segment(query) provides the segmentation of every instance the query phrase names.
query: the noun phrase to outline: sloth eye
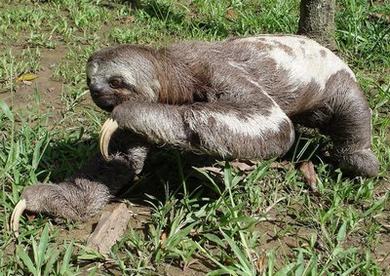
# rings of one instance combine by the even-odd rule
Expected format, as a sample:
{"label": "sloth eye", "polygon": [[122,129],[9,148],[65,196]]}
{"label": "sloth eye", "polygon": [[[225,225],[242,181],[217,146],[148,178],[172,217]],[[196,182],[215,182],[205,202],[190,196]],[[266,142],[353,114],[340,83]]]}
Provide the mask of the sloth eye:
{"label": "sloth eye", "polygon": [[116,77],[109,79],[109,84],[111,88],[115,89],[120,88],[124,86],[124,83],[122,79],[117,77]]}

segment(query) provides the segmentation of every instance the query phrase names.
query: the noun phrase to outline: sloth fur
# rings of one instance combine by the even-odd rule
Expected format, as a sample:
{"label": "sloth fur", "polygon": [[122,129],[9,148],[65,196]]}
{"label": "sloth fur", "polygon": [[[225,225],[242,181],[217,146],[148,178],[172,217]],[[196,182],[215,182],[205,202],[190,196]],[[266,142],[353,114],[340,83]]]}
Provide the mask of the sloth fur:
{"label": "sloth fur", "polygon": [[317,128],[333,140],[333,157],[341,169],[353,175],[368,176],[377,176],[379,164],[371,149],[371,111],[351,69],[334,54],[314,41],[301,36],[283,35],[262,35],[257,37],[238,38],[219,42],[193,42],[179,43],[160,49],[131,45],[123,45],[98,51],[90,57],[87,66],[87,80],[93,101],[103,109],[111,112],[111,116],[118,124],[120,128],[141,137],[141,141],[134,141],[127,134],[112,142],[110,160],[105,161],[99,156],[90,162],[92,170],[85,170],[65,183],[36,185],[26,188],[22,196],[29,210],[77,220],[82,220],[95,213],[103,206],[141,170],[151,144],[169,145],[186,150],[204,153],[222,158],[267,159],[285,154],[294,142],[294,124],[298,123],[311,128]]}

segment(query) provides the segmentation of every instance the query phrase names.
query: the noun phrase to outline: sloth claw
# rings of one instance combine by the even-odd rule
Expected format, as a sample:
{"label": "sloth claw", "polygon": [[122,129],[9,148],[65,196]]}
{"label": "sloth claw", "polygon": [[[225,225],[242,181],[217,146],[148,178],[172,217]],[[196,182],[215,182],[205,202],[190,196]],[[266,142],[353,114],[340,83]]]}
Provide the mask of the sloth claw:
{"label": "sloth claw", "polygon": [[117,130],[119,126],[118,123],[114,120],[110,118],[106,120],[101,129],[99,143],[100,151],[104,159],[107,160],[109,159],[109,153],[108,151],[110,139],[113,133]]}
{"label": "sloth claw", "polygon": [[25,199],[21,199],[16,205],[12,213],[10,223],[10,227],[16,237],[20,236],[19,235],[19,222],[20,218],[27,206],[26,204],[26,200]]}

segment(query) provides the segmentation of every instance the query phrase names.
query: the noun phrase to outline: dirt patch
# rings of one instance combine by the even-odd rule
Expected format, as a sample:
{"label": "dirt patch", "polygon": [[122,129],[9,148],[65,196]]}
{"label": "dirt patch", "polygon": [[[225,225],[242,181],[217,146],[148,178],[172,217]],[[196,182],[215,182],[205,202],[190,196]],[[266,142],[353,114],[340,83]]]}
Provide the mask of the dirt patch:
{"label": "dirt patch", "polygon": [[209,269],[199,262],[196,262],[192,264],[187,268],[182,269],[175,266],[171,265],[168,264],[161,268],[158,272],[160,275],[175,276],[183,276],[181,275],[196,276],[205,275],[211,270]]}
{"label": "dirt patch", "polygon": [[[287,261],[294,257],[294,248],[307,247],[311,238],[311,236],[316,234],[315,230],[298,224],[288,215],[282,215],[278,210],[271,210],[268,215],[270,218],[257,224],[255,228],[257,232],[261,233],[260,238],[259,245],[256,249],[258,256],[265,256],[267,253],[274,252],[275,262],[276,267],[280,267]],[[316,247],[321,251],[321,239],[317,235]]]}
{"label": "dirt patch", "polygon": [[[390,272],[390,201],[388,198],[383,211],[384,212],[374,219],[382,226],[382,230],[377,239],[377,244],[374,250],[374,255],[377,262],[386,272]],[[375,191],[376,196],[381,197],[390,191],[390,183],[388,179],[383,179],[379,184]]]}
{"label": "dirt patch", "polygon": [[[390,234],[388,233],[384,233],[380,235],[378,239],[379,241],[374,251],[374,255],[377,262],[386,272],[390,273]],[[388,212],[388,215],[390,215],[390,212]]]}
{"label": "dirt patch", "polygon": [[[78,224],[76,228],[70,229],[61,229],[57,238],[58,242],[61,243],[65,240],[77,240],[81,242],[85,242],[93,231],[97,224],[103,211],[111,211],[118,206],[119,202],[112,202],[106,206],[103,210],[91,218],[87,221],[83,223]],[[146,206],[138,205],[131,204],[128,208],[130,209],[132,217],[129,224],[129,228],[137,229],[143,229],[145,224],[148,220],[150,216],[150,207]]]}
{"label": "dirt patch", "polygon": [[[86,244],[88,238],[95,228],[100,218],[102,212],[107,211],[111,211],[117,207],[119,203],[117,202],[112,202],[105,207],[102,211],[85,222],[77,224],[75,228],[69,229],[58,227],[59,233],[56,239],[56,244],[61,245],[65,241],[76,241],[82,244]],[[171,275],[169,276],[190,275],[194,276],[205,275],[210,269],[204,263],[208,261],[196,258],[189,264],[183,268],[173,264],[164,264],[156,268],[159,275]],[[127,227],[145,234],[145,224],[149,222],[152,208],[149,206],[134,204],[130,204],[128,207],[130,210],[132,217]],[[107,261],[103,261],[102,271],[110,271],[114,273],[121,273],[114,267],[110,267],[110,261],[108,258]],[[87,271],[91,267],[95,265],[89,264],[83,267],[83,270]]]}
{"label": "dirt patch", "polygon": [[[377,244],[374,250],[374,255],[377,262],[386,272],[390,273],[390,200],[388,199],[385,205],[384,211],[380,216],[376,218],[376,221],[382,226],[382,230],[377,238]],[[377,194],[382,195],[390,191],[390,182],[383,180],[379,186],[379,191],[377,191]]]}
{"label": "dirt patch", "polygon": [[49,108],[54,110],[62,107],[61,98],[61,94],[64,88],[64,84],[52,79],[53,71],[59,63],[64,57],[67,51],[66,46],[60,45],[53,49],[41,49],[40,70],[35,74],[39,77],[29,82],[16,82],[15,92],[7,91],[1,94],[0,95],[0,100],[4,101],[16,111],[33,108],[35,98],[39,98],[39,109],[45,111]]}

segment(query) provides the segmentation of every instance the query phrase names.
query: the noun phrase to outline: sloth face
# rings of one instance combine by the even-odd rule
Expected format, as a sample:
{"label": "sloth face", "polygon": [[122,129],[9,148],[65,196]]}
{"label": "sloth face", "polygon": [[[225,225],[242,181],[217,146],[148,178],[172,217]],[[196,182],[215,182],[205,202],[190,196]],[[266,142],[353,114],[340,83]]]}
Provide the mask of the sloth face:
{"label": "sloth face", "polygon": [[112,111],[115,106],[126,101],[139,101],[146,102],[156,101],[158,97],[159,83],[156,76],[154,66],[151,60],[146,58],[145,54],[136,47],[128,45],[124,45],[113,48],[104,49],[91,56],[87,64],[87,82],[93,101],[101,108],[107,111]]}

